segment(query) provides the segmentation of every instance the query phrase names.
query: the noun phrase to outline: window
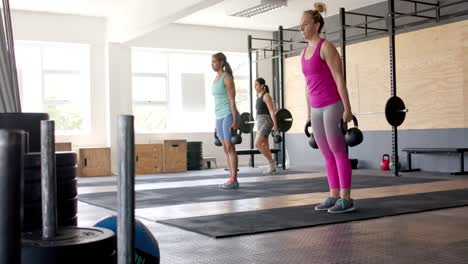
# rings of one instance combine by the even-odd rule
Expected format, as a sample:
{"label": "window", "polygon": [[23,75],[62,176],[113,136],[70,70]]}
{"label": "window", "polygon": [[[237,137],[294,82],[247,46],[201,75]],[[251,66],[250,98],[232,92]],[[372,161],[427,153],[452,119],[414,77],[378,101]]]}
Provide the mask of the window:
{"label": "window", "polygon": [[16,44],[16,58],[18,73],[18,81],[20,90],[22,107],[24,112],[48,112],[51,120],[55,120],[56,134],[80,134],[90,131],[90,100],[89,95],[90,89],[89,72],[90,68],[89,61],[90,52],[89,45],[18,41]]}
{"label": "window", "polygon": [[197,112],[201,112],[205,111],[206,104],[205,101],[205,76],[202,74],[188,73],[184,73],[181,75],[182,97],[182,102],[183,110],[187,112],[191,112],[192,111]]}
{"label": "window", "polygon": [[135,127],[136,131],[143,133],[154,131],[164,130],[167,126],[167,118],[169,111],[169,101],[167,68],[168,68],[167,56],[163,54],[152,53],[147,50],[137,50],[132,53],[132,84],[133,110],[135,118]]}
{"label": "window", "polygon": [[[140,133],[175,132],[210,132],[215,130],[214,102],[211,91],[214,78],[216,74],[211,67],[211,56],[216,52],[137,48],[132,48],[132,55],[133,110],[135,117],[135,130]],[[246,53],[225,53],[233,69],[236,88],[236,99],[239,112],[249,111],[249,76],[248,57]]]}

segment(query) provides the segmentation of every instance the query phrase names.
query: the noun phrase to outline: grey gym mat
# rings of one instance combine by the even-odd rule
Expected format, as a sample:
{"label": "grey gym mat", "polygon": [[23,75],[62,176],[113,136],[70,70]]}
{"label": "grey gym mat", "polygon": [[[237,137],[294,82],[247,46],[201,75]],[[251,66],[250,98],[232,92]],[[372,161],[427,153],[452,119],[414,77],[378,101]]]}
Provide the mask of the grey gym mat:
{"label": "grey gym mat", "polygon": [[[172,188],[138,191],[135,193],[136,203],[136,208],[146,208],[166,206],[183,204],[233,200],[264,197],[269,197],[287,195],[328,191],[328,182],[326,177],[319,178],[309,178],[290,180],[279,180],[263,182],[257,182],[243,183],[240,179],[240,188],[236,190],[224,190],[215,185]],[[353,175],[353,188],[359,188],[380,187],[441,181],[447,179],[437,179],[417,178],[382,176],[371,176]],[[117,192],[101,192],[99,193],[91,193],[79,195],[79,200],[83,202],[113,210],[117,208]],[[224,182],[220,179],[220,183]]]}
{"label": "grey gym mat", "polygon": [[[229,178],[229,174],[228,170],[223,173],[218,169],[214,175],[200,174],[202,175],[193,174],[185,176],[180,176],[172,177],[170,176],[154,178],[149,178],[152,176],[146,175],[142,177],[149,177],[144,179],[138,179],[138,175],[135,181],[136,184],[143,184],[154,183],[171,182],[184,181],[203,180],[221,178]],[[257,168],[257,172],[252,169],[248,172],[244,172],[241,170],[238,174],[238,178],[249,177],[258,177],[271,176],[288,175],[310,173],[316,173],[316,171],[289,170],[278,169],[276,173],[272,175],[263,175]],[[115,178],[111,180],[91,182],[90,181],[78,183],[78,187],[89,187],[106,186],[117,185],[117,179]],[[161,176],[168,174],[157,174]]]}
{"label": "grey gym mat", "polygon": [[163,220],[157,222],[216,238],[221,238],[300,228],[362,220],[426,211],[463,206],[468,206],[468,189],[458,190],[426,193],[371,199],[365,199],[356,201],[355,206],[358,208],[354,212],[342,214],[330,214],[325,211],[314,211],[314,205],[290,207],[255,211],[187,218]]}

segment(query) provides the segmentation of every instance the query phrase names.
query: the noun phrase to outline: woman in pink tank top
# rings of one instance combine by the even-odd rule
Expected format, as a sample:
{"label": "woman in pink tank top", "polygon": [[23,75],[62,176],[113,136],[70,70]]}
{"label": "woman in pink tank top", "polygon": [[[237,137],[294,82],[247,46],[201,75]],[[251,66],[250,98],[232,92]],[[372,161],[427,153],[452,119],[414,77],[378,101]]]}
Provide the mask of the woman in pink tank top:
{"label": "woman in pink tank top", "polygon": [[352,172],[350,162],[348,158],[344,136],[339,128],[339,124],[342,119],[346,122],[352,121],[352,115],[347,88],[343,77],[341,60],[338,52],[334,45],[319,36],[324,25],[324,20],[321,14],[326,8],[323,3],[315,3],[315,10],[308,10],[303,13],[300,26],[304,39],[309,42],[301,55],[302,70],[306,80],[306,96],[308,112],[308,119],[311,119],[312,129],[314,136],[325,161],[325,166],[331,195],[314,208],[318,210],[325,210],[331,213],[341,213],[354,211],[354,203],[350,196]]}

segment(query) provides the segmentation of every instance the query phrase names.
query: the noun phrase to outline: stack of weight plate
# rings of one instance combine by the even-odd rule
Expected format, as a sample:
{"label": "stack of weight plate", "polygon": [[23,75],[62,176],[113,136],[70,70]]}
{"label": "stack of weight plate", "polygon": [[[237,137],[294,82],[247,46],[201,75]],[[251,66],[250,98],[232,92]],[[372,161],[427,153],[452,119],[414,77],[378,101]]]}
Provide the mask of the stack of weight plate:
{"label": "stack of weight plate", "polygon": [[[73,152],[56,152],[56,157],[57,205],[57,209],[58,225],[64,227],[77,225],[77,176],[76,172],[77,166],[77,154]],[[24,166],[24,199],[23,203],[24,207],[23,227],[23,231],[31,231],[40,230],[42,226],[41,193],[41,160],[40,153],[36,152],[30,152],[25,155]]]}
{"label": "stack of weight plate", "polygon": [[187,169],[190,170],[201,170],[203,167],[202,145],[202,142],[187,142]]}

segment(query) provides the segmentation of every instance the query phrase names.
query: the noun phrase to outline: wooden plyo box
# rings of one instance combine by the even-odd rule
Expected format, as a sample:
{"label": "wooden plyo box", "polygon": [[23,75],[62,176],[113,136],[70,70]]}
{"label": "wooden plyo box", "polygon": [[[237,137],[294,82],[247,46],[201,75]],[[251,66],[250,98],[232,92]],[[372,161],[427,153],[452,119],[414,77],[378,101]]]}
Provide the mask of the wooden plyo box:
{"label": "wooden plyo box", "polygon": [[155,174],[163,172],[163,150],[164,144],[135,144],[135,174]]}
{"label": "wooden plyo box", "polygon": [[79,148],[79,168],[80,176],[84,177],[97,176],[112,176],[111,167],[111,153],[110,148],[107,147],[103,148]]}
{"label": "wooden plyo box", "polygon": [[182,172],[187,171],[187,144],[186,140],[164,140],[163,167],[163,172]]}
{"label": "wooden plyo box", "polygon": [[72,143],[70,142],[59,142],[55,143],[55,151],[72,151]]}

